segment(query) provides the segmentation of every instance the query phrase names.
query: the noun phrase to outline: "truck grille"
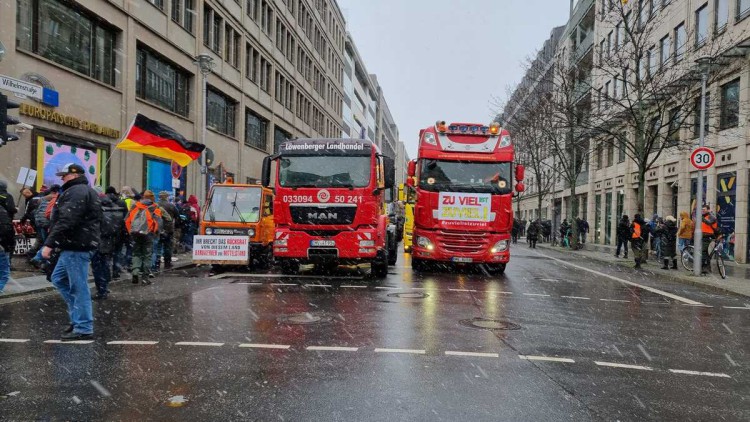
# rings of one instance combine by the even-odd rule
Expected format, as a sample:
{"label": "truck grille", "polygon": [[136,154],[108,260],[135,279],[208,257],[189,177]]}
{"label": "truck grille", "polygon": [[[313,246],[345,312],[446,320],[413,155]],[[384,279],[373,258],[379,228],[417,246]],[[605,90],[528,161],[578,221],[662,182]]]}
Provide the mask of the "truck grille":
{"label": "truck grille", "polygon": [[437,239],[438,242],[446,252],[469,254],[484,253],[489,246],[489,240],[485,233],[456,232],[450,231],[439,231]]}
{"label": "truck grille", "polygon": [[290,209],[292,220],[296,224],[319,225],[347,225],[353,223],[357,210],[356,206],[338,206],[334,205],[328,206],[320,206],[292,205]]}

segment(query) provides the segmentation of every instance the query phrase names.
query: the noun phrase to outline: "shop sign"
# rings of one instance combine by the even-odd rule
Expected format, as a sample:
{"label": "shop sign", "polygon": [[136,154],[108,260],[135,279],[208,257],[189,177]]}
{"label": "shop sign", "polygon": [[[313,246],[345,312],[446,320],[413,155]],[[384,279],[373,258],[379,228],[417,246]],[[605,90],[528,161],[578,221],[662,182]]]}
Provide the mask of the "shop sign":
{"label": "shop sign", "polygon": [[45,108],[24,103],[19,106],[19,114],[55,123],[106,137],[120,139],[121,133],[119,130],[102,126],[95,123],[57,112],[51,109]]}

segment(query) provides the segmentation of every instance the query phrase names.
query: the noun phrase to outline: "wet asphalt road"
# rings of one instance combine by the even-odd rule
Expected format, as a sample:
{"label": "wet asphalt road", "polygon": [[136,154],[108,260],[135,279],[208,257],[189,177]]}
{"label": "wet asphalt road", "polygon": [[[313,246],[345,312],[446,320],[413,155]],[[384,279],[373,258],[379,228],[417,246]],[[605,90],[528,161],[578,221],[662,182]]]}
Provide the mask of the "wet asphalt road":
{"label": "wet asphalt road", "polygon": [[96,339],[88,344],[44,343],[56,339],[67,323],[61,300],[55,294],[0,302],[0,420],[375,420],[520,421],[573,420],[750,420],[750,299],[655,279],[647,272],[634,273],[549,251],[531,251],[519,245],[504,276],[488,276],[480,272],[413,275],[405,254],[386,280],[378,286],[355,271],[342,268],[332,276],[307,273],[294,279],[274,274],[223,274],[209,278],[206,269],[199,268],[163,275],[153,286],[113,285],[110,300],[95,304]]}

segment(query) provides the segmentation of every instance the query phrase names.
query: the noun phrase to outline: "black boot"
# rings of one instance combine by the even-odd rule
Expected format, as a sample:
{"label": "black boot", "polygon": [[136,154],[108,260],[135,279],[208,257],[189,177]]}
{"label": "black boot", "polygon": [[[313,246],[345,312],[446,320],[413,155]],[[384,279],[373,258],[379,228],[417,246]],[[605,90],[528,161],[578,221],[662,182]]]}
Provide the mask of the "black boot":
{"label": "black boot", "polygon": [[639,259],[636,259],[635,261],[635,265],[634,269],[641,269],[641,263]]}
{"label": "black boot", "polygon": [[675,269],[676,270],[678,269],[677,264],[677,260],[676,258],[672,260],[672,265],[671,269]]}
{"label": "black boot", "polygon": [[663,262],[663,267],[662,265],[661,269],[669,269],[669,261],[668,259],[664,259]]}

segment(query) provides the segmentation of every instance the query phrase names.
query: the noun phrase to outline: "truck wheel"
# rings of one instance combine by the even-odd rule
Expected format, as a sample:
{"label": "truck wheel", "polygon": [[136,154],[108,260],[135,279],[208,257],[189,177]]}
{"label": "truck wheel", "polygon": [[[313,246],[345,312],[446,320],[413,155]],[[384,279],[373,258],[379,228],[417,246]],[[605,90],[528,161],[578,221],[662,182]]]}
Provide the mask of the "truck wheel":
{"label": "truck wheel", "polygon": [[270,247],[263,250],[260,254],[257,260],[259,268],[264,269],[268,269],[272,267],[273,263],[273,253]]}
{"label": "truck wheel", "polygon": [[383,250],[378,251],[376,259],[371,263],[371,270],[372,276],[379,278],[383,278],[387,277],[388,271],[388,260],[387,251]]}
{"label": "truck wheel", "polygon": [[495,265],[490,264],[486,264],[486,268],[490,274],[503,274],[505,270],[506,266],[507,265],[503,263],[501,264],[493,264]]}
{"label": "truck wheel", "polygon": [[424,260],[418,258],[412,257],[411,263],[412,267],[412,270],[418,272],[424,272],[426,267],[426,264]]}
{"label": "truck wheel", "polygon": [[300,265],[297,261],[293,260],[285,260],[280,263],[280,267],[283,274],[290,275],[294,275],[298,274]]}

